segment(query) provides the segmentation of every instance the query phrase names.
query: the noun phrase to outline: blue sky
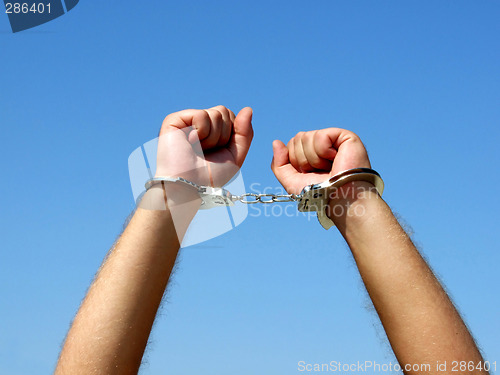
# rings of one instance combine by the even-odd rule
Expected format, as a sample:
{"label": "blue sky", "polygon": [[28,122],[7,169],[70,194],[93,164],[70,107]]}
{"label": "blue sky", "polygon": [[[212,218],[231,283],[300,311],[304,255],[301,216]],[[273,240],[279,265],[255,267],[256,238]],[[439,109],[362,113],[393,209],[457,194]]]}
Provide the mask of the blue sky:
{"label": "blue sky", "polygon": [[[497,1],[398,1],[238,2],[122,1],[98,2],[82,0],[71,12],[45,25],[12,35],[6,14],[0,17],[0,103],[2,194],[0,269],[0,375],[46,374],[52,372],[63,338],[93,276],[134,205],[127,169],[127,158],[135,148],[155,137],[166,114],[185,108],[203,108],[223,104],[236,111],[245,106],[254,107],[255,140],[242,171],[248,189],[253,182],[282,191],[269,168],[274,138],[286,141],[299,131],[334,126],[355,130],[365,142],[374,167],[386,181],[385,199],[414,232],[414,239],[448,289],[489,360],[500,362],[498,209],[500,118],[500,54],[498,46],[500,5]],[[335,230],[325,231],[316,222],[303,216],[264,217],[248,217],[240,226],[218,238],[183,250],[180,265],[152,337],[142,374],[296,374],[298,362],[394,361],[344,241]]]}

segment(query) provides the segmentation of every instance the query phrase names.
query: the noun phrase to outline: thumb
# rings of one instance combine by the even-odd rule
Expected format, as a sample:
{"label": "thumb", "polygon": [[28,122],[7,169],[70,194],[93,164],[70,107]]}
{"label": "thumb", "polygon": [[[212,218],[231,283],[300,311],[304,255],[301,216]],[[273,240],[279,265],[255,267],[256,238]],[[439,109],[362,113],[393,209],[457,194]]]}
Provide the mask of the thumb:
{"label": "thumb", "polygon": [[230,142],[228,147],[230,152],[232,153],[237,165],[241,167],[250,147],[253,137],[252,118],[253,112],[250,107],[244,107],[238,114],[234,120],[234,126]]}
{"label": "thumb", "polygon": [[296,181],[299,176],[298,171],[290,164],[289,157],[289,153],[288,149],[283,142],[276,140],[273,143],[273,159],[271,164],[271,168],[273,172],[278,180],[289,193],[291,192],[296,193],[300,192],[300,189],[295,189]]}
{"label": "thumb", "polygon": [[272,168],[274,172],[276,167],[277,168],[281,167],[289,163],[289,155],[288,150],[284,143],[283,142],[279,140],[275,140],[272,145],[273,149],[273,155]]}

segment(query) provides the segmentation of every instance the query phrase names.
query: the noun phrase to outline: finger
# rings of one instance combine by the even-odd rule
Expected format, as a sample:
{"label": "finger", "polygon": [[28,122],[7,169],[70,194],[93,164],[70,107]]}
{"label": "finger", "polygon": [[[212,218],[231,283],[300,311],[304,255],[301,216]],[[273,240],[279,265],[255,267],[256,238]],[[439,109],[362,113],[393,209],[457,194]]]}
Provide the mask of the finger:
{"label": "finger", "polygon": [[227,145],[230,139],[232,131],[233,124],[233,120],[231,118],[230,111],[225,107],[221,105],[211,108],[220,112],[222,116],[222,124],[220,136],[216,146],[218,147],[222,147]]}
{"label": "finger", "polygon": [[302,142],[303,138],[305,134],[304,132],[299,132],[295,138],[294,136],[294,146],[295,156],[299,167],[299,171],[304,172],[308,172],[314,170],[314,169],[309,163],[305,155]]}
{"label": "finger", "polygon": [[203,110],[197,110],[194,114],[192,119],[192,123],[191,125],[195,132],[192,132],[189,136],[189,141],[192,143],[200,143],[210,135],[211,129],[211,120],[209,115]]}
{"label": "finger", "polygon": [[232,122],[234,123],[234,121],[236,117],[233,111],[229,109],[228,109],[231,121]]}
{"label": "finger", "polygon": [[284,143],[276,139],[273,143],[273,159],[271,164],[271,168],[279,182],[282,184],[289,193],[298,194],[302,188],[301,174],[297,170],[290,162],[289,157],[289,149]]}
{"label": "finger", "polygon": [[294,140],[295,137],[288,142],[287,147],[289,155],[290,164],[298,171],[300,171],[300,169],[296,155],[295,151]]}
{"label": "finger", "polygon": [[315,132],[313,139],[314,149],[318,157],[331,161],[333,161],[337,153],[337,152],[333,145],[331,138],[324,128],[323,130],[319,130]]}
{"label": "finger", "polygon": [[332,166],[332,161],[324,158],[320,157],[316,151],[315,144],[315,139],[317,131],[310,131],[312,132],[307,132],[303,135],[302,140],[302,147],[306,158],[310,166],[311,166],[316,170],[330,171]]}
{"label": "finger", "polygon": [[[231,137],[234,132],[234,123],[236,116],[233,111],[229,110],[231,109],[226,108],[228,111],[229,115],[229,119],[230,125],[228,137],[229,137],[228,141],[226,141],[225,145],[229,143],[231,139]],[[225,130],[223,127],[223,131]]]}
{"label": "finger", "polygon": [[334,149],[336,149],[336,155],[333,162],[332,171],[332,175],[348,169],[362,167],[367,168],[371,167],[367,152],[360,138],[354,133],[347,130],[336,128],[330,128],[321,130],[327,134]]}
{"label": "finger", "polygon": [[219,110],[212,108],[205,110],[208,115],[210,119],[210,133],[206,138],[202,139],[200,137],[202,148],[205,150],[210,149],[216,147],[219,141],[222,129],[223,123],[223,118],[222,114]]}
{"label": "finger", "polygon": [[189,109],[177,112],[168,115],[164,120],[160,132],[160,136],[169,131],[175,129],[180,129],[184,131],[188,139],[191,144],[199,143],[200,140],[204,139],[209,135],[211,123],[210,122],[210,118],[206,112],[202,110],[192,109]]}
{"label": "finger", "polygon": [[233,130],[228,147],[234,158],[237,165],[240,167],[243,163],[250,147],[253,138],[252,117],[253,113],[251,107],[245,107],[239,112],[234,121]]}

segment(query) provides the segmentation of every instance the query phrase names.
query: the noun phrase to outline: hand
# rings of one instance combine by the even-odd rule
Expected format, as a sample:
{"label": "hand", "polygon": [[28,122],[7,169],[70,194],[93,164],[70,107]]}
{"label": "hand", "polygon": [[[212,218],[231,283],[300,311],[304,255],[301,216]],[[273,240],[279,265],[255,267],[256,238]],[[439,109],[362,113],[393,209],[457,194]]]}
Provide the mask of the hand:
{"label": "hand", "polygon": [[273,159],[271,168],[279,181],[290,194],[299,194],[305,186],[322,182],[334,175],[345,170],[362,167],[370,169],[370,162],[365,147],[357,135],[347,130],[336,128],[325,129],[299,133],[289,141],[287,147],[279,140],[273,141]]}
{"label": "hand", "polygon": [[242,166],[250,146],[253,137],[252,120],[252,109],[248,107],[242,109],[237,116],[223,105],[204,110],[188,109],[168,115],[163,122],[158,143],[157,164],[156,176],[181,177],[201,185],[210,185],[221,187],[231,179]]}

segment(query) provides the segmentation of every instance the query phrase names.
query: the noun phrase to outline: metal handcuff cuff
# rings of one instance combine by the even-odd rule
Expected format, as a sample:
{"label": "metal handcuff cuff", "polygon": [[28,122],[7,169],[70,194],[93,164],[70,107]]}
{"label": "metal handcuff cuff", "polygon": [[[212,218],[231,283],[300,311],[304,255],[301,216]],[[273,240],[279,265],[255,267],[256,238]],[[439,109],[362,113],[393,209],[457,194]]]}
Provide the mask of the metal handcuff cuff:
{"label": "metal handcuff cuff", "polygon": [[158,177],[148,180],[145,185],[146,191],[152,187],[163,182],[180,183],[188,185],[196,189],[202,201],[200,209],[207,209],[222,206],[234,206],[234,202],[238,201],[245,204],[250,204],[261,203],[265,204],[283,202],[298,202],[298,211],[303,212],[317,212],[318,219],[323,228],[328,229],[334,225],[333,221],[328,217],[325,211],[327,208],[331,193],[342,186],[353,181],[365,181],[371,183],[375,188],[379,195],[382,195],[384,188],[384,183],[381,177],[375,170],[368,168],[354,168],[338,173],[322,183],[305,186],[300,194],[290,194],[284,195],[247,193],[240,195],[232,195],[227,189],[207,186],[202,186],[187,180],[181,177]]}

